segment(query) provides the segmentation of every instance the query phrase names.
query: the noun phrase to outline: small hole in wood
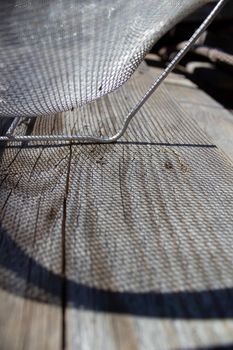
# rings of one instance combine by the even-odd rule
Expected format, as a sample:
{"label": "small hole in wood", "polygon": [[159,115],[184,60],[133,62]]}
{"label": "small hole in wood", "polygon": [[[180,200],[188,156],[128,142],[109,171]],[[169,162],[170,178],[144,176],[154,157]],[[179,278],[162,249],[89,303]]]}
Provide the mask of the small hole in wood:
{"label": "small hole in wood", "polygon": [[164,165],[165,165],[165,168],[169,170],[173,169],[173,166],[171,162],[170,161],[166,161]]}

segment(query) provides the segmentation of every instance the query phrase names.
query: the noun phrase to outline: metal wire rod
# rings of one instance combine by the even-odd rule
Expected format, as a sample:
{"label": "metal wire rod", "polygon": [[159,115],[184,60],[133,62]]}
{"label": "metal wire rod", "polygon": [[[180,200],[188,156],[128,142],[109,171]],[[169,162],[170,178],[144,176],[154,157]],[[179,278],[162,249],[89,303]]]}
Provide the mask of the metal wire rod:
{"label": "metal wire rod", "polygon": [[17,136],[13,136],[12,133],[17,125],[19,121],[13,122],[14,126],[9,128],[8,133],[4,136],[0,136],[0,141],[80,141],[84,142],[85,141],[99,143],[111,143],[117,141],[125,132],[130,122],[147,100],[154,92],[159,86],[167,76],[177,65],[180,61],[191,48],[197,40],[210,24],[228,0],[220,0],[211,12],[187,42],[185,46],[180,50],[174,58],[168,65],[161,75],[157,78],[145,94],[138,102],[126,117],[126,118],[120,131],[113,136],[109,137],[103,136],[102,137],[87,135],[37,135]]}

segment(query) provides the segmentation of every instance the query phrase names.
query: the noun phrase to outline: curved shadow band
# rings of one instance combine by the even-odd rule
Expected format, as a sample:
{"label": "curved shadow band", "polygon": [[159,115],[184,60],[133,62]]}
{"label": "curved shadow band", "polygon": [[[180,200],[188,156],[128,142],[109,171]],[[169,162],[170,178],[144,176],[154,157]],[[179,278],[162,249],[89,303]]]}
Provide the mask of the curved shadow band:
{"label": "curved shadow band", "polygon": [[1,249],[0,262],[0,287],[5,290],[11,293],[25,298],[53,304],[61,305],[63,297],[65,300],[65,305],[84,310],[90,310],[98,312],[108,312],[120,314],[127,314],[139,316],[181,319],[198,319],[233,318],[233,288],[225,288],[213,290],[194,291],[190,292],[186,291],[161,293],[153,291],[142,293],[130,291],[131,292],[121,292],[105,290],[100,289],[81,284],[50,271],[30,257],[12,240],[4,229],[0,226],[0,245]]}

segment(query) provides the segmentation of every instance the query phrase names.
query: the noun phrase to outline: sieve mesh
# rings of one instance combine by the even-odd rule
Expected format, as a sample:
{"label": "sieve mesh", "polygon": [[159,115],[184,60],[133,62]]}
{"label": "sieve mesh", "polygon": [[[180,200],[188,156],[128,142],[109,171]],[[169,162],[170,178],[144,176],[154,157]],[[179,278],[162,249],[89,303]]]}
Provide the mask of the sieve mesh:
{"label": "sieve mesh", "polygon": [[78,107],[96,99],[120,87],[133,73],[142,60],[144,56],[156,41],[179,20],[207,1],[203,0],[149,0],[145,2],[140,0],[97,0],[0,0],[0,116],[10,116],[29,117],[52,114]]}

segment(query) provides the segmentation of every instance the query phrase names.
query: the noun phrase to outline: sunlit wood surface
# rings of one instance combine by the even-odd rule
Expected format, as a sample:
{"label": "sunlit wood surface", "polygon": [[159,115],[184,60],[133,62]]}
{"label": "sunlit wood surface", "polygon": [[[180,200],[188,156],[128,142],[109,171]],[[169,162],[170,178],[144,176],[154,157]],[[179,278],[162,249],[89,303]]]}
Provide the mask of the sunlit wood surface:
{"label": "sunlit wood surface", "polygon": [[[232,125],[231,115],[219,105],[185,78],[171,75],[142,109],[130,125],[126,135],[117,144],[105,145],[69,143],[10,143],[1,145],[0,212],[1,225],[0,244],[0,350],[64,349],[101,350],[199,349],[233,345],[233,173],[231,141]],[[111,134],[117,130],[130,107],[144,92],[159,71],[142,66],[131,80],[118,91],[82,109],[47,118],[39,118],[29,123],[22,122],[15,133],[24,132],[29,134],[73,132]],[[224,126],[221,131],[216,129],[216,122]]]}

